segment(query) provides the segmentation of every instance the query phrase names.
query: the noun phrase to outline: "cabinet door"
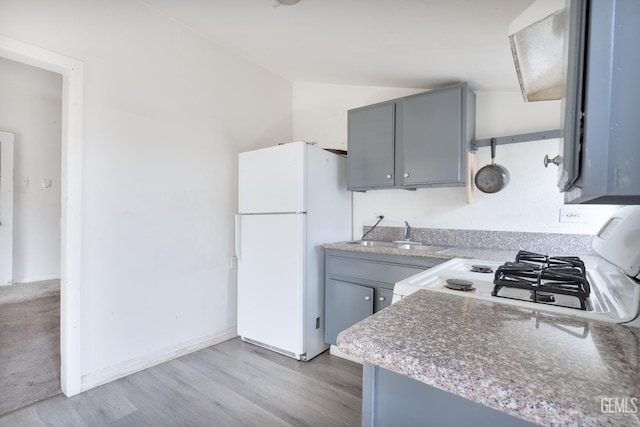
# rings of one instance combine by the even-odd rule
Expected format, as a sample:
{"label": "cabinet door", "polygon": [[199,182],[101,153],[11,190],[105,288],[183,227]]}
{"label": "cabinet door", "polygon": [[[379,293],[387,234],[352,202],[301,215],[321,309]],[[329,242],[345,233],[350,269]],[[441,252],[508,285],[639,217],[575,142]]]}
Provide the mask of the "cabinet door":
{"label": "cabinet door", "polygon": [[398,157],[396,167],[398,176],[396,182],[403,186],[430,185],[462,185],[464,181],[462,107],[463,86],[454,87],[403,98],[397,102],[397,136],[396,140]]}
{"label": "cabinet door", "polygon": [[376,295],[376,304],[375,313],[385,308],[391,304],[393,296],[393,291],[390,289],[382,288],[378,288]]}
{"label": "cabinet door", "polygon": [[384,103],[348,111],[348,190],[354,190],[381,187],[390,187],[394,185],[394,161],[395,103]]}
{"label": "cabinet door", "polygon": [[336,344],[336,340],[339,333],[349,327],[373,314],[374,294],[373,288],[353,284],[332,279],[327,279],[326,284],[325,319],[325,341],[330,344]]}

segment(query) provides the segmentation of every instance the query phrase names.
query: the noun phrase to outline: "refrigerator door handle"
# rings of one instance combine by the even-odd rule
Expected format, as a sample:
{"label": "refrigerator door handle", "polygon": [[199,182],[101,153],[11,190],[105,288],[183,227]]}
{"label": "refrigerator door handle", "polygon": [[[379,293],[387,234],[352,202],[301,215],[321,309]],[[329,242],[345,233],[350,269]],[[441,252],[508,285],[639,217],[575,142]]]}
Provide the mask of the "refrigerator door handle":
{"label": "refrigerator door handle", "polygon": [[241,229],[240,225],[241,221],[241,215],[237,214],[235,216],[235,255],[238,260],[240,260],[241,256],[240,237]]}

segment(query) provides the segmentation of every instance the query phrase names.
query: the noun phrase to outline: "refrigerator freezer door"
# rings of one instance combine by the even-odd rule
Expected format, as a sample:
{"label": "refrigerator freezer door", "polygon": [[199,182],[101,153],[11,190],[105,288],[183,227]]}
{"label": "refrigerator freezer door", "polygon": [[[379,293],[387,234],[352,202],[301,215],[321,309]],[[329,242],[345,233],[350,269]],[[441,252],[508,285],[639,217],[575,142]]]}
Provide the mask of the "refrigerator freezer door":
{"label": "refrigerator freezer door", "polygon": [[305,214],[280,214],[278,215],[239,215],[237,228],[238,280],[238,334],[242,337],[268,346],[297,358],[305,352],[304,338],[304,279],[305,275],[304,246]]}
{"label": "refrigerator freezer door", "polygon": [[239,175],[238,179],[239,195],[238,206],[240,214],[259,213],[275,213],[306,212],[305,188],[306,142],[295,142],[242,153],[239,156]]}

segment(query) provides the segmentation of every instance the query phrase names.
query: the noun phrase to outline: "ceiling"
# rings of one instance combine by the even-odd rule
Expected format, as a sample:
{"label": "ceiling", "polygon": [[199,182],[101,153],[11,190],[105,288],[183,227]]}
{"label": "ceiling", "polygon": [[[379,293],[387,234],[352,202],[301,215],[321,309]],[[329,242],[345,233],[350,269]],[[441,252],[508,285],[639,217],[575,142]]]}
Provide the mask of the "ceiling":
{"label": "ceiling", "polygon": [[534,0],[302,0],[296,5],[275,7],[272,0],[140,0],[146,4],[192,28],[215,43],[291,81],[415,88],[431,88],[455,82],[468,81],[474,90],[520,91],[508,41],[508,25],[531,4]]}

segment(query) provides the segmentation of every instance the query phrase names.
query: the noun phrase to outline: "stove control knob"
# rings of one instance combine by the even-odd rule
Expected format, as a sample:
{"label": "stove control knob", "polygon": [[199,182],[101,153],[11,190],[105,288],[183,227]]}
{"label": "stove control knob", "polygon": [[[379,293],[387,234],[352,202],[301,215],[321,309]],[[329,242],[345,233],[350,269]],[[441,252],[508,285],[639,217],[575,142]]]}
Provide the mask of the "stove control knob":
{"label": "stove control knob", "polygon": [[545,155],[544,160],[544,165],[546,169],[550,163],[554,164],[557,166],[559,165],[561,161],[561,157],[560,155],[556,155],[555,157],[550,159],[548,155]]}

